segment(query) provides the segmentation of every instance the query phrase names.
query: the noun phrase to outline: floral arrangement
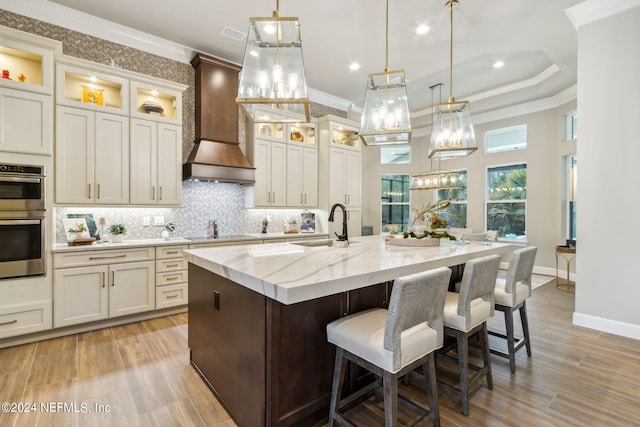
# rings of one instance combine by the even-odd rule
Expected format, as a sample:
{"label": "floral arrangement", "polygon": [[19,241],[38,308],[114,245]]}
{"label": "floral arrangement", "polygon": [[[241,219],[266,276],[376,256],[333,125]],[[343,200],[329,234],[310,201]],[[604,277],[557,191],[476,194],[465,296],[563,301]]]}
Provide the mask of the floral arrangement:
{"label": "floral arrangement", "polygon": [[446,198],[441,198],[433,202],[423,206],[421,209],[414,209],[415,218],[411,225],[412,227],[418,219],[420,221],[429,223],[431,229],[445,228],[448,227],[448,220],[441,214],[448,209],[451,203],[450,199]]}

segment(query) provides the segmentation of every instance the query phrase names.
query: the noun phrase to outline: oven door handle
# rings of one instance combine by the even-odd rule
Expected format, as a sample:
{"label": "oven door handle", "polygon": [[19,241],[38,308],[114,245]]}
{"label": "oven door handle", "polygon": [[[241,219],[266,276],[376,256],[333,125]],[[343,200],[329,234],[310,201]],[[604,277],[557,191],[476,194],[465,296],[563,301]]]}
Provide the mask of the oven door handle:
{"label": "oven door handle", "polygon": [[38,184],[42,182],[41,178],[37,178],[17,177],[0,177],[0,182],[8,182],[29,183],[33,183]]}
{"label": "oven door handle", "polygon": [[0,225],[37,225],[41,224],[42,220],[19,219],[12,219],[10,220],[0,220]]}

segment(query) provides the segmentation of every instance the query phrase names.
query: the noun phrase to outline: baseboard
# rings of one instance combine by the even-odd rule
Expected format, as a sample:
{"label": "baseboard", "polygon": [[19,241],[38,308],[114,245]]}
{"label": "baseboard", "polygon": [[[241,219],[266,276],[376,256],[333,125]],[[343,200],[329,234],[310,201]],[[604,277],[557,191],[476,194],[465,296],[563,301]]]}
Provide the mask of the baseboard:
{"label": "baseboard", "polygon": [[593,316],[585,314],[574,312],[572,322],[575,325],[597,330],[634,339],[640,340],[640,325],[631,324]]}

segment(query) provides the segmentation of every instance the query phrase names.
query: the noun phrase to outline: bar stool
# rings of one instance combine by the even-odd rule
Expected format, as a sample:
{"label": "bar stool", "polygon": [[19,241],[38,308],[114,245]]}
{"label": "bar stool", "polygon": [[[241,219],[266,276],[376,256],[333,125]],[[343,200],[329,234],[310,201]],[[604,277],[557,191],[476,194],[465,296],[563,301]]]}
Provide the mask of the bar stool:
{"label": "bar stool", "polygon": [[[494,289],[501,258],[498,254],[467,261],[460,285],[460,293],[448,292],[444,308],[444,330],[445,336],[455,337],[456,342],[437,353],[437,358],[457,362],[459,370],[459,384],[448,383],[438,375],[438,383],[446,389],[455,393],[461,397],[462,405],[462,413],[467,417],[469,413],[469,399],[478,388],[482,380],[486,378],[487,386],[492,391],[493,385],[488,337],[487,320],[494,315]],[[469,363],[469,338],[478,335],[483,361],[482,367]],[[456,359],[448,354],[456,348]]]}
{"label": "bar stool", "polygon": [[[434,426],[440,426],[437,398],[434,358],[434,351],[443,345],[443,309],[451,272],[447,267],[436,269],[399,278],[394,281],[388,310],[380,308],[368,310],[338,319],[327,325],[328,341],[337,346],[328,426],[333,426],[335,420],[347,425],[351,425],[339,411],[346,405],[376,389],[377,381],[340,401],[347,360],[362,366],[381,378],[384,390],[385,423],[387,427],[397,425],[397,407],[398,397],[407,407],[420,409],[421,417],[416,423],[425,423],[430,420]],[[429,409],[409,396],[398,396],[398,379],[421,365],[425,373],[425,384],[428,396]]]}
{"label": "bar stool", "polygon": [[[514,251],[505,279],[497,278],[494,293],[495,309],[504,312],[506,334],[490,331],[489,334],[506,340],[508,352],[505,352],[491,347],[491,352],[500,356],[508,358],[511,373],[515,373],[515,353],[525,345],[528,357],[531,357],[531,350],[529,330],[526,309],[526,298],[532,294],[531,277],[537,251],[536,246],[530,246],[519,250]],[[523,337],[515,338],[513,312],[519,310],[523,332]]]}

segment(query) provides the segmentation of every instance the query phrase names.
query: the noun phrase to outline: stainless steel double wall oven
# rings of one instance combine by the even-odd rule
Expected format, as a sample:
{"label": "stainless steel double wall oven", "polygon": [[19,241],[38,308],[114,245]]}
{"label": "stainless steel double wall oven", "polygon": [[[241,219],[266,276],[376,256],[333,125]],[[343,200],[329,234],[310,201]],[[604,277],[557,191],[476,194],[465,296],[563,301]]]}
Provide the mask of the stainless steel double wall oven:
{"label": "stainless steel double wall oven", "polygon": [[45,166],[9,164],[0,164],[0,279],[41,275],[46,274],[45,239],[45,220],[46,216],[45,203]]}

